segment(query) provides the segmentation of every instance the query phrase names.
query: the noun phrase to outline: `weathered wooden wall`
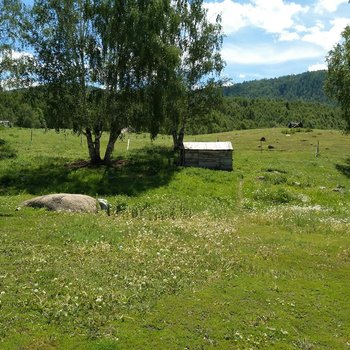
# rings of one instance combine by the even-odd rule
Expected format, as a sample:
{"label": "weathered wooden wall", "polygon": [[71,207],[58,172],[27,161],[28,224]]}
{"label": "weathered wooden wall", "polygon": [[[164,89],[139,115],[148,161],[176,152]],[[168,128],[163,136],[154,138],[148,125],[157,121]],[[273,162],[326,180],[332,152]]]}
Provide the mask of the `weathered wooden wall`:
{"label": "weathered wooden wall", "polygon": [[186,149],[182,151],[184,152],[183,157],[184,166],[199,167],[214,169],[227,170],[232,170],[233,166],[232,165],[232,150],[190,150]]}

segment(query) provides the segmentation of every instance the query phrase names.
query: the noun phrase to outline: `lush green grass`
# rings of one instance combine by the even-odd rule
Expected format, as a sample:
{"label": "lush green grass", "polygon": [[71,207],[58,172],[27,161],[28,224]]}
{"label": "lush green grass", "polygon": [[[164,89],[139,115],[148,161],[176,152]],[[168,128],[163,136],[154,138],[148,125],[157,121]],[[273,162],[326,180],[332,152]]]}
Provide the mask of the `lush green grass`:
{"label": "lush green grass", "polygon": [[[342,349],[350,348],[350,315],[349,292],[350,268],[350,138],[335,131],[297,132],[288,136],[283,129],[255,130],[189,137],[188,140],[231,140],[234,146],[234,172],[176,167],[170,150],[171,139],[163,135],[152,143],[146,135],[130,135],[130,151],[126,151],[127,140],[118,142],[115,155],[120,158],[120,165],[112,168],[78,167],[87,156],[84,143],[75,135],[34,130],[32,140],[29,130],[0,129],[0,260],[0,349]],[[37,195],[56,192],[73,192],[105,197],[112,203],[112,216],[101,213],[94,215],[50,212],[25,208],[15,211],[22,201]],[[315,157],[316,143],[320,142],[320,157]],[[261,151],[259,139],[263,136],[267,139]]]}

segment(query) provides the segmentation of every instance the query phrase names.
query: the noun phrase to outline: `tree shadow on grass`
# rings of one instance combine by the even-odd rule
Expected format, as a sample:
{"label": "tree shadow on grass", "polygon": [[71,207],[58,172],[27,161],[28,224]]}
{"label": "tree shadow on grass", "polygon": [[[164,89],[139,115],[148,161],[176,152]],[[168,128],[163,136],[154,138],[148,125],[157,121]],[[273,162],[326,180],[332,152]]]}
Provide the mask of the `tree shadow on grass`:
{"label": "tree shadow on grass", "polygon": [[115,163],[119,166],[111,167],[102,166],[100,167],[88,167],[85,161],[69,163],[67,159],[57,158],[52,158],[42,159],[39,164],[22,166],[10,169],[6,169],[0,176],[0,195],[15,194],[26,192],[35,195],[54,193],[78,193],[87,194],[92,196],[101,195],[111,196],[121,194],[133,196],[149,189],[159,187],[168,183],[171,179],[176,169],[172,164],[171,160],[173,153],[170,149],[162,147],[149,147],[131,152],[130,152],[127,158]]}
{"label": "tree shadow on grass", "polygon": [[347,160],[346,158],[345,164],[336,164],[336,169],[342,173],[349,178],[350,178],[350,158],[348,158]]}

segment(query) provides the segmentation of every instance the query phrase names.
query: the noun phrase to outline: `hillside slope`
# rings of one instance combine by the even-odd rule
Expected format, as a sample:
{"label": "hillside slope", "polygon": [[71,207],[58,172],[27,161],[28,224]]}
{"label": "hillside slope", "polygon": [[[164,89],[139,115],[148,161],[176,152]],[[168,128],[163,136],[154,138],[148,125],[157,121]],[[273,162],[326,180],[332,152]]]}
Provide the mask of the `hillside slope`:
{"label": "hillside slope", "polygon": [[326,77],[326,71],[317,71],[313,72],[307,72],[295,75],[290,75],[272,79],[265,79],[239,83],[224,88],[224,96],[237,96],[249,98],[263,98],[293,100],[299,100],[329,104],[334,105],[334,101],[330,100],[325,94],[324,89],[324,85]]}
{"label": "hillside slope", "polygon": [[232,97],[225,97],[222,104],[218,109],[203,117],[201,125],[190,119],[187,126],[188,132],[193,134],[212,133],[237,129],[251,129],[260,128],[287,127],[288,123],[292,121],[302,121],[305,128],[330,129],[345,129],[344,120],[338,107],[316,102],[296,101],[291,101],[280,99],[256,98]]}

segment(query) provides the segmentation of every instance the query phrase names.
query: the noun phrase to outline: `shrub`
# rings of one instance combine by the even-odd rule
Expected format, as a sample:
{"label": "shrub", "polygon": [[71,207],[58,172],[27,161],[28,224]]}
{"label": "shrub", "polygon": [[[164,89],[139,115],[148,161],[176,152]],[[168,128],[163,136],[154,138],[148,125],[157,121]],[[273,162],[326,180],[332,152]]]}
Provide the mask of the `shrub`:
{"label": "shrub", "polygon": [[3,159],[14,158],[17,156],[17,152],[9,146],[5,140],[1,139],[0,140],[0,160]]}
{"label": "shrub", "polygon": [[264,202],[276,204],[285,204],[293,201],[297,199],[295,196],[283,188],[279,188],[275,189],[260,189],[256,190],[253,194],[253,199]]}

